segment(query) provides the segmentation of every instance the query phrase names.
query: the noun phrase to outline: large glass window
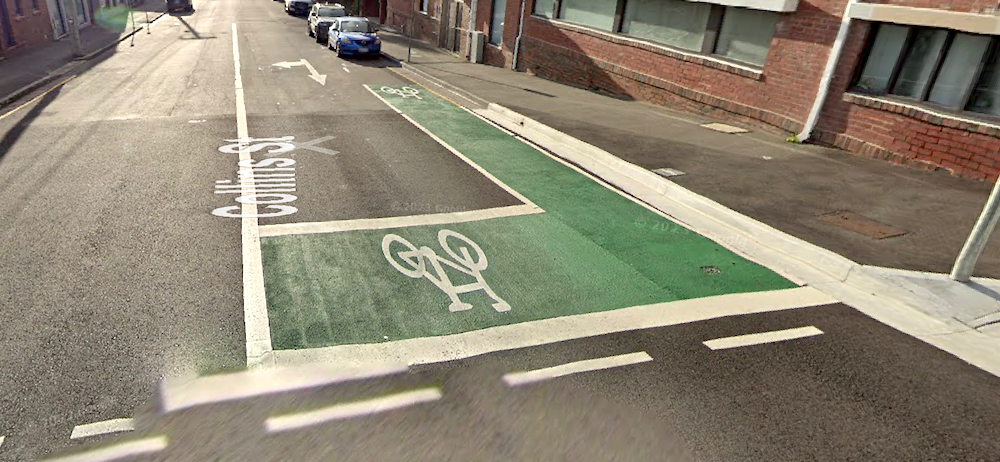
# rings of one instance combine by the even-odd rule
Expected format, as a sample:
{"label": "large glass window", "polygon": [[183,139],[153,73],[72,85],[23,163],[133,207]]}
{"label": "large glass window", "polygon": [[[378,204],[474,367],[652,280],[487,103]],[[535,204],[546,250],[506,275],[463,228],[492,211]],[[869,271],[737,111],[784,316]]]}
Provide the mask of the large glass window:
{"label": "large glass window", "polygon": [[554,7],[554,0],[535,0],[532,13],[537,16],[542,16],[547,18],[551,18],[553,13]]}
{"label": "large glass window", "polygon": [[990,38],[986,36],[965,34],[959,33],[954,37],[928,97],[928,101],[950,107],[958,106],[963,102],[967,92],[976,77],[975,72],[981,62],[990,42]]}
{"label": "large glass window", "polygon": [[860,90],[871,93],[884,93],[887,89],[897,58],[905,44],[910,28],[893,25],[882,25],[878,27],[876,38],[869,52],[869,57],[861,72],[856,86]]}
{"label": "large glass window", "polygon": [[503,34],[506,9],[506,0],[493,0],[491,16],[491,21],[489,43],[496,45],[501,43]]}
{"label": "large glass window", "polygon": [[897,81],[892,93],[902,96],[920,99],[929,83],[938,58],[949,32],[939,29],[918,29],[914,36],[899,73]]}
{"label": "large glass window", "polygon": [[736,60],[759,65],[763,64],[767,55],[773,36],[778,17],[774,12],[726,6],[715,50],[716,54]]}
{"label": "large glass window", "polygon": [[621,31],[624,34],[651,40],[685,49],[698,50],[702,48],[711,8],[711,4],[690,2],[682,0],[632,0],[626,2]]}
{"label": "large glass window", "polygon": [[997,37],[964,33],[945,29],[914,27],[880,24],[868,47],[866,60],[862,65],[852,88],[857,91],[878,94],[891,94],[929,103],[956,111],[968,111],[1000,117],[1000,69]]}
{"label": "large glass window", "polygon": [[562,0],[559,14],[559,18],[567,21],[584,25],[607,31],[612,31],[614,24],[614,18],[617,5],[615,0]]}

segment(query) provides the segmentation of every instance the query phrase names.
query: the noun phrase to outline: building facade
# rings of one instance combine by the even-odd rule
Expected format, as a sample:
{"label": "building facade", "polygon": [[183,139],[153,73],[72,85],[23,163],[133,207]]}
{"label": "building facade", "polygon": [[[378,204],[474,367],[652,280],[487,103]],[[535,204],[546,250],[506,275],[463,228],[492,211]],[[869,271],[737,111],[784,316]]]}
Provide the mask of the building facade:
{"label": "building facade", "polygon": [[45,0],[0,0],[0,57],[28,49],[36,44],[49,42],[53,39],[48,10]]}
{"label": "building facade", "polygon": [[996,182],[1000,171],[1000,22],[995,1],[959,0],[946,4],[924,0],[901,0],[866,2],[841,0],[478,0],[475,5],[456,0],[388,0],[387,25],[408,31],[411,5],[415,5],[413,30],[418,38],[468,56],[468,15],[475,13],[474,30],[483,32],[487,40],[485,63],[531,72],[548,79],[653,102],[743,124],[780,131],[799,140],[835,146],[858,154],[925,169],[946,170],[954,175]]}

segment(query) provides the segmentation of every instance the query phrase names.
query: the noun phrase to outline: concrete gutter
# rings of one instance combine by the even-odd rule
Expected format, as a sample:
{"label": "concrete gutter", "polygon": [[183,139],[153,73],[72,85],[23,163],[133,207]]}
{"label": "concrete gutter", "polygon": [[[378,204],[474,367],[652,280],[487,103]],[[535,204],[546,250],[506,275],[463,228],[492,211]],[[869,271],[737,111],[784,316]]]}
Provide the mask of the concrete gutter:
{"label": "concrete gutter", "polygon": [[654,208],[668,217],[743,256],[773,270],[798,283],[812,286],[887,325],[950,353],[987,372],[1000,376],[1000,355],[994,354],[1000,347],[1000,340],[953,318],[931,316],[935,312],[934,301],[921,296],[921,292],[901,284],[898,278],[889,277],[880,269],[861,265],[840,255],[797,238],[725,207],[645,169],[492,102],[487,109],[474,109],[475,114],[542,149],[577,166]]}
{"label": "concrete gutter", "polygon": [[77,58],[43,77],[5,96],[0,97],[0,109],[7,107],[21,98],[50,83],[85,67],[90,60],[107,51],[115,47],[122,42],[130,38],[135,34],[141,31],[150,24],[168,13],[164,12],[148,23],[138,27],[133,31],[120,37],[120,38],[92,52]]}

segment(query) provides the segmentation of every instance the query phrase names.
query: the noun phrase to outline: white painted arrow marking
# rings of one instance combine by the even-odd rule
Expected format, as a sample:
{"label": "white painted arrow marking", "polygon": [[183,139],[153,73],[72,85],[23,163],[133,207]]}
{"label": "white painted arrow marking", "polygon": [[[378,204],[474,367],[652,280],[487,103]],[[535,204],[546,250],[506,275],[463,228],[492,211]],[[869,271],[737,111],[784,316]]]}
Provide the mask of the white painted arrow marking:
{"label": "white painted arrow marking", "polygon": [[292,62],[279,62],[272,65],[275,66],[289,69],[294,66],[304,66],[308,69],[310,73],[309,77],[324,86],[326,81],[326,75],[320,74],[318,72],[313,65],[311,65],[306,59],[301,59],[300,61]]}

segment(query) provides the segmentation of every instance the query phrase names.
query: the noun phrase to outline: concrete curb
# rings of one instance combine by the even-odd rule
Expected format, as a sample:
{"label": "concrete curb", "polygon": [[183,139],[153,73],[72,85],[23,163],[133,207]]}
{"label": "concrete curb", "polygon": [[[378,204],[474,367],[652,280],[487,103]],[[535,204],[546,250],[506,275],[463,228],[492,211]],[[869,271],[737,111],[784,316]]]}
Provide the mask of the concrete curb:
{"label": "concrete curb", "polygon": [[852,306],[878,321],[950,353],[987,372],[1000,376],[1000,356],[994,354],[1000,346],[998,339],[971,328],[957,320],[934,317],[919,307],[927,301],[870,268],[738,213],[638,166],[501,106],[491,103],[488,109],[473,110],[475,114],[577,166],[638,199],[680,223],[749,259],[778,272],[795,281],[809,285]]}
{"label": "concrete curb", "polygon": [[[92,52],[77,58],[47,75],[7,95],[0,98],[0,110],[10,105],[26,95],[85,66],[89,60],[115,47],[122,42],[130,38],[137,33],[143,30],[148,24],[136,28],[135,30],[104,46]],[[164,12],[151,21],[150,24],[168,13]]]}

